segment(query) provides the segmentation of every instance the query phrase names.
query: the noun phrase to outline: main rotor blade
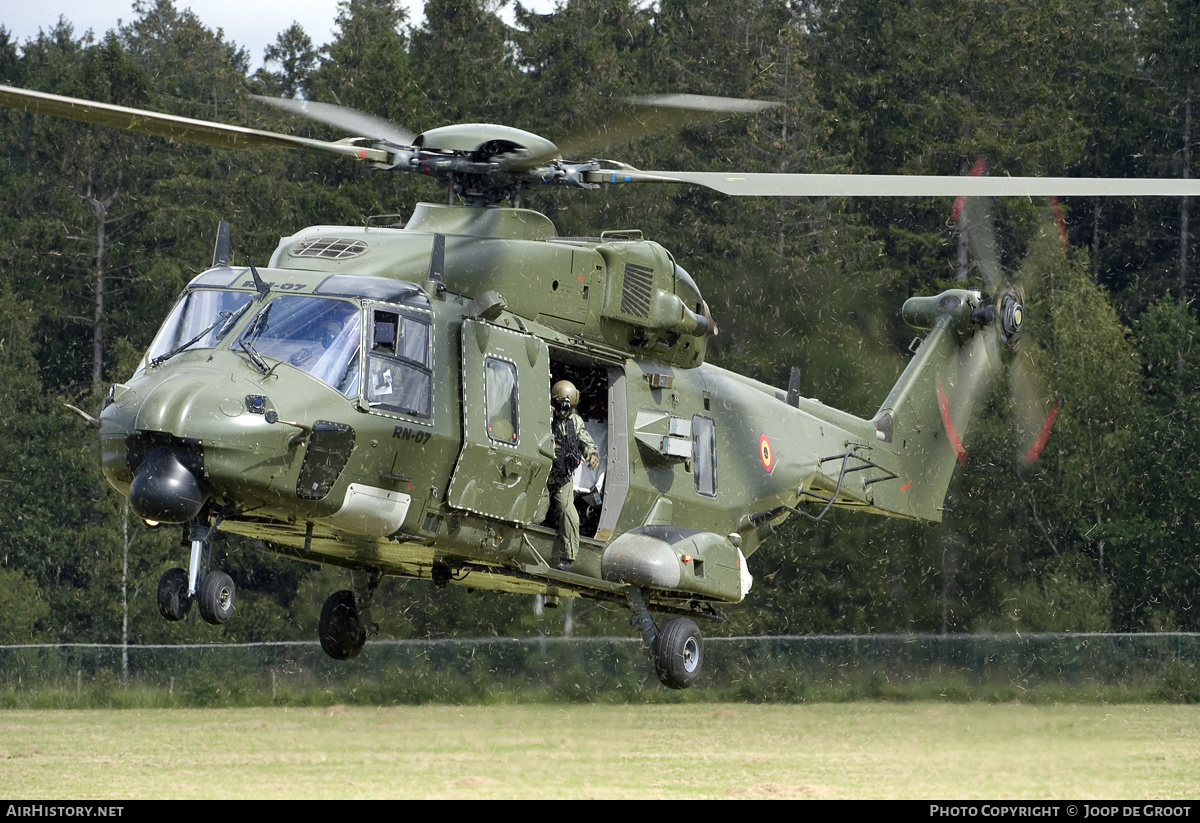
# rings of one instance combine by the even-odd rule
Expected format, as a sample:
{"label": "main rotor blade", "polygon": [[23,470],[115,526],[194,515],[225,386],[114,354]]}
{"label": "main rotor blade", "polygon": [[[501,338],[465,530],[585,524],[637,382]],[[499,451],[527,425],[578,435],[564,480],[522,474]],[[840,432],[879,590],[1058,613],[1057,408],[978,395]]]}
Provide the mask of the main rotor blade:
{"label": "main rotor blade", "polygon": [[695,113],[732,114],[752,114],[782,105],[780,102],[679,93],[638,95],[625,98],[625,102],[644,107],[677,109]]}
{"label": "main rotor blade", "polygon": [[388,161],[388,152],[380,149],[323,141],[194,119],[5,86],[0,86],[0,105],[17,110],[59,117],[171,139],[231,149],[287,148],[383,163]]}
{"label": "main rotor blade", "polygon": [[[582,172],[583,183],[657,182],[698,184],[732,196],[885,196],[908,197],[939,196],[1200,196],[1200,179],[1166,179],[1062,178],[799,174],[643,171],[615,164],[617,169]],[[368,161],[387,165],[393,161],[386,149],[356,145],[348,141],[331,142],[194,119],[5,86],[0,86],[0,105],[18,110],[55,116],[172,139],[232,149],[286,148]],[[662,110],[696,111],[683,103],[699,104],[685,95],[650,98]],[[536,150],[512,161],[513,168],[524,168],[551,158]],[[362,114],[363,131],[383,135],[381,122]],[[385,139],[402,146],[410,142],[407,133],[390,123],[395,129]],[[707,113],[730,111],[714,103],[707,109],[699,108]],[[346,128],[345,119],[335,123]],[[698,98],[710,102],[721,98]]]}
{"label": "main rotor blade", "polygon": [[[1173,179],[986,177],[907,175],[799,174],[645,171],[631,170],[592,172],[588,182],[677,182],[704,186],[731,196],[821,196],[888,196],[903,197],[946,196],[950,197],[1085,196],[1200,196],[1200,179]],[[627,179],[611,179],[622,176]]]}
{"label": "main rotor blade", "polygon": [[686,128],[712,123],[734,116],[749,115],[780,106],[778,102],[679,93],[675,94],[640,95],[622,98],[608,111],[599,126],[567,135],[556,141],[562,153],[553,157],[535,151],[530,158],[531,165],[558,157],[588,157],[605,156],[619,146],[648,137],[679,132]]}
{"label": "main rotor blade", "polygon": [[393,122],[353,109],[331,104],[302,100],[251,95],[251,98],[288,112],[339,128],[353,135],[387,141],[400,146],[412,146],[416,136]]}

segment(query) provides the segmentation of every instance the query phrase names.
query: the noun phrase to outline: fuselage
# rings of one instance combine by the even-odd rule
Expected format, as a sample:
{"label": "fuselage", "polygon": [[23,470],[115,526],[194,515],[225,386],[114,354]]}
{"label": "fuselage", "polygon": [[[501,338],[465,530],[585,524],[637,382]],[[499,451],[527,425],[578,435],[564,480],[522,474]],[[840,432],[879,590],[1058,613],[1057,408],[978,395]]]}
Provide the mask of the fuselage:
{"label": "fuselage", "polygon": [[877,425],[704,363],[711,318],[695,284],[662,247],[628,231],[587,239],[558,239],[544,216],[519,210],[422,206],[405,228],[315,227],[283,240],[257,281],[248,269],[217,267],[194,278],[130,381],[115,387],[100,420],[105,475],[146,519],[184,522],[200,514],[168,505],[179,480],[225,530],[259,538],[268,550],[337,565],[426,578],[434,565],[473,569],[471,586],[520,591],[546,591],[546,584],[519,570],[544,564],[554,553],[555,530],[546,525],[546,482],[554,452],[548,387],[569,378],[581,391],[580,412],[601,449],[601,467],[576,473],[586,539],[574,572],[604,580],[606,551],[635,531],[643,537],[615,553],[643,553],[645,540],[674,547],[683,576],[647,571],[653,583],[680,596],[739,601],[749,584],[744,560],[802,500],[871,507],[875,490],[899,486]]}

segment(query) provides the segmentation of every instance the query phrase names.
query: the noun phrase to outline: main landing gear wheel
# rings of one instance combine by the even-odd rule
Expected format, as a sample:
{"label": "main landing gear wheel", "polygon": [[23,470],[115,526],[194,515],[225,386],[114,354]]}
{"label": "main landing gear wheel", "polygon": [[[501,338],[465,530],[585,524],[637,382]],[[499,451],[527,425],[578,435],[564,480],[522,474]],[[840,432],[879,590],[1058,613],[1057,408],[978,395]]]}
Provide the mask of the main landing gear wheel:
{"label": "main landing gear wheel", "polygon": [[226,623],[233,611],[236,597],[236,588],[230,576],[223,572],[216,571],[206,574],[197,593],[197,598],[202,618],[213,626]]}
{"label": "main landing gear wheel", "polygon": [[188,595],[188,573],[180,568],[172,568],[165,572],[160,579],[157,591],[157,603],[161,616],[168,621],[181,621],[186,617],[190,610],[192,602]]}
{"label": "main landing gear wheel", "polygon": [[701,631],[690,618],[678,617],[670,620],[665,624],[659,634],[655,651],[655,665],[660,681],[670,689],[684,689],[689,687],[698,679],[703,659],[703,649]]}
{"label": "main landing gear wheel", "polygon": [[319,620],[319,637],[322,648],[329,657],[339,660],[348,660],[357,656],[364,646],[367,633],[362,623],[353,592],[348,590],[334,592],[325,602]]}

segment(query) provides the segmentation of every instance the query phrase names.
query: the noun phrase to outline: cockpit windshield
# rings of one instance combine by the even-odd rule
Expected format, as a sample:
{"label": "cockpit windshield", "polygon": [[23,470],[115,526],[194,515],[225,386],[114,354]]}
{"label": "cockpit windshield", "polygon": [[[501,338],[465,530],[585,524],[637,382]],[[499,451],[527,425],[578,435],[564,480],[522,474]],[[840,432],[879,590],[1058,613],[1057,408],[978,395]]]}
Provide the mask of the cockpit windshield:
{"label": "cockpit windshield", "polygon": [[157,364],[186,349],[214,348],[232,328],[256,295],[247,292],[202,288],[189,291],[179,300],[157,334],[139,368],[139,372],[145,369],[147,364]]}
{"label": "cockpit windshield", "polygon": [[357,396],[359,383],[360,310],[357,304],[344,300],[304,296],[290,295],[276,298],[263,307],[243,332],[236,345],[253,355],[280,360],[304,371],[348,396]]}

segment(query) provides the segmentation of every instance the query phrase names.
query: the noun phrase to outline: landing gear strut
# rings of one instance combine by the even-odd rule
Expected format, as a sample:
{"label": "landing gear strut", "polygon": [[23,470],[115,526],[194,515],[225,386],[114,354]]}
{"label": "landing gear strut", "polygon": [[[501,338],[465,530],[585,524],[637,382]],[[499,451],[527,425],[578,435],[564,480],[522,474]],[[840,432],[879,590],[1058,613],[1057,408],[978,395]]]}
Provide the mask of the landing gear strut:
{"label": "landing gear strut", "polygon": [[193,602],[197,602],[203,619],[214,626],[224,624],[232,614],[236,599],[236,587],[229,575],[221,571],[209,570],[212,539],[223,516],[219,514],[211,526],[203,519],[197,518],[189,524],[186,534],[191,544],[189,569],[173,568],[164,573],[160,579],[157,591],[157,603],[160,614],[168,621],[179,621],[184,619],[190,611]]}
{"label": "landing gear strut", "polygon": [[699,675],[703,660],[703,641],[701,633],[695,622],[686,617],[676,617],[666,621],[660,633],[650,616],[644,593],[633,588],[627,594],[633,613],[629,623],[642,632],[643,641],[654,662],[657,675],[663,684],[672,689],[685,689],[694,684]]}

